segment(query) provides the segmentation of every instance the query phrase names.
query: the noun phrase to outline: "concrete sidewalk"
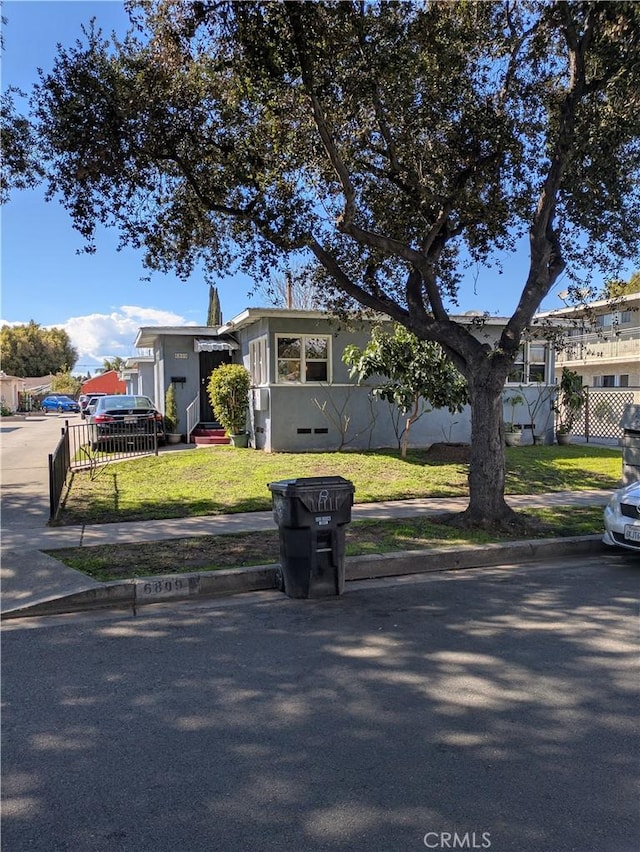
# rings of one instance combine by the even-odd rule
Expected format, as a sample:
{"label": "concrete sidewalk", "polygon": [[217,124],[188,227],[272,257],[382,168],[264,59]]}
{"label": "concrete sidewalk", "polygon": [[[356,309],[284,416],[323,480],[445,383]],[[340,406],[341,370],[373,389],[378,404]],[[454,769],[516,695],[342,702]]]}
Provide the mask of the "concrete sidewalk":
{"label": "concrete sidewalk", "polygon": [[[237,591],[274,587],[274,567],[270,566],[181,576],[182,582],[167,579],[163,586],[162,578],[153,578],[153,583],[135,580],[101,584],[40,551],[70,547],[158,541],[177,538],[275,529],[272,511],[252,513],[74,527],[8,528],[3,529],[1,578],[2,582],[1,615],[6,617],[111,605],[132,606],[201,594],[227,594]],[[503,545],[443,549],[431,554],[422,552],[353,558],[347,561],[347,579],[494,564],[515,559],[530,559],[541,553],[575,553],[579,547],[589,550],[598,545],[598,535],[574,539],[557,539],[544,542],[514,542]],[[433,498],[354,505],[351,520],[379,520],[432,515],[450,511],[461,511],[467,504],[466,498]],[[558,506],[604,506],[611,492],[598,490],[507,497],[509,504],[518,509]]]}

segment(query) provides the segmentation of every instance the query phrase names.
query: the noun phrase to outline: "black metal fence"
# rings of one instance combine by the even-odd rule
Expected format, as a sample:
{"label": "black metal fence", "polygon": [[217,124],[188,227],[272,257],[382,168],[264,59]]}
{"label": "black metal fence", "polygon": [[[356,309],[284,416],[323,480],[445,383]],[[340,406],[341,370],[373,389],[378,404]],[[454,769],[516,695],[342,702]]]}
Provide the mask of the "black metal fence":
{"label": "black metal fence", "polygon": [[65,486],[67,482],[67,478],[70,471],[70,446],[68,424],[62,429],[62,435],[53,453],[48,455],[49,475],[50,509],[50,521],[54,520],[57,515]]}
{"label": "black metal fence", "polygon": [[78,470],[88,470],[94,475],[108,463],[141,456],[157,454],[160,441],[164,436],[158,429],[158,424],[155,420],[133,418],[132,422],[116,424],[108,429],[99,429],[93,424],[85,423],[69,425],[67,420],[62,430],[62,436],[54,452],[49,456],[50,508],[50,521],[55,520],[60,507],[65,486],[70,472]]}

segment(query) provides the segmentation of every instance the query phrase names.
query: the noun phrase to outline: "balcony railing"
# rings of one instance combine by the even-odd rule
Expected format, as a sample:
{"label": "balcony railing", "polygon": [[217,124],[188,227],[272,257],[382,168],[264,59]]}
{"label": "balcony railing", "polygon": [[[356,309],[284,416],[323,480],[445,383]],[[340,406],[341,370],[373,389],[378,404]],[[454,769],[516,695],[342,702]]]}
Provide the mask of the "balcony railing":
{"label": "balcony railing", "polygon": [[596,360],[610,359],[627,360],[640,359],[640,327],[618,332],[609,336],[600,336],[595,333],[586,334],[579,337],[570,337],[562,351],[558,352],[556,359],[556,365],[561,366],[570,362],[579,362],[584,363]]}

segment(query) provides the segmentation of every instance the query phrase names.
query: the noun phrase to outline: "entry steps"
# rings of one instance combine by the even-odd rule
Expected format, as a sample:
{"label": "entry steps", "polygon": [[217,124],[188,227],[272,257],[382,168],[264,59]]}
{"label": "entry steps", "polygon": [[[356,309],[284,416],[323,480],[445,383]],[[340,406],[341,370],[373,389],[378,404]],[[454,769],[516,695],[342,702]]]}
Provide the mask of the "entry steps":
{"label": "entry steps", "polygon": [[191,441],[198,446],[227,445],[231,443],[229,438],[224,430],[217,423],[199,423],[191,434]]}

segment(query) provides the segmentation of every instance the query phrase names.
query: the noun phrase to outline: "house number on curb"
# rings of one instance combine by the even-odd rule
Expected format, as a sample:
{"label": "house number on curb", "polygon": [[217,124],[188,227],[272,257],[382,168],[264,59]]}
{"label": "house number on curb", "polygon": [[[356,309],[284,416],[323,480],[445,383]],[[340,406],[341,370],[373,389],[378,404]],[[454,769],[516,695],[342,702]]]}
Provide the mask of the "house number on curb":
{"label": "house number on curb", "polygon": [[135,596],[137,600],[164,599],[172,597],[182,597],[199,593],[199,577],[193,577],[191,578],[176,576],[153,579],[141,580],[136,580],[135,585]]}

